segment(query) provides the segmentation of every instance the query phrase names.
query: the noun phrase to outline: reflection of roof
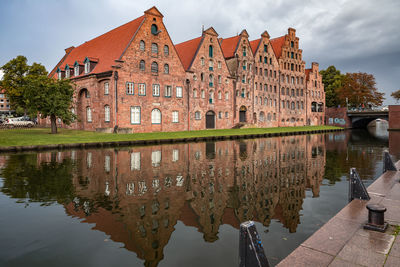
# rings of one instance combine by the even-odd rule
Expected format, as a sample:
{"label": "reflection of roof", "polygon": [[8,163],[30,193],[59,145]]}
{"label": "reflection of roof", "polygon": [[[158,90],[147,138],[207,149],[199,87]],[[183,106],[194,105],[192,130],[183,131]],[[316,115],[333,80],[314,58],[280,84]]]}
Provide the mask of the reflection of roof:
{"label": "reflection of roof", "polygon": [[239,229],[240,225],[240,221],[237,217],[233,208],[225,208],[223,212],[222,219],[222,224],[228,224],[237,229]]}
{"label": "reflection of roof", "polygon": [[285,41],[285,36],[280,36],[282,37],[275,38],[270,40],[270,42],[274,51],[276,58],[279,59],[281,57],[282,53],[282,46],[284,45]]}
{"label": "reflection of roof", "polygon": [[223,54],[226,59],[234,57],[234,55],[237,49],[241,36],[237,35],[239,36],[236,36],[224,39],[221,38],[221,46],[223,53]]}
{"label": "reflection of roof", "polygon": [[89,41],[86,42],[75,48],[70,48],[66,49],[66,54],[60,61],[50,74],[50,76],[54,76],[58,67],[63,70],[67,64],[71,67],[76,61],[83,62],[86,57],[98,62],[91,73],[99,73],[111,70],[111,66],[122,56],[124,51],[130,43],[134,35],[140,26],[144,19],[144,15],[140,17],[114,29]]}
{"label": "reflection of roof", "polygon": [[202,36],[197,38],[180,43],[175,45],[178,55],[186,71],[189,69],[200,44],[202,39]]}

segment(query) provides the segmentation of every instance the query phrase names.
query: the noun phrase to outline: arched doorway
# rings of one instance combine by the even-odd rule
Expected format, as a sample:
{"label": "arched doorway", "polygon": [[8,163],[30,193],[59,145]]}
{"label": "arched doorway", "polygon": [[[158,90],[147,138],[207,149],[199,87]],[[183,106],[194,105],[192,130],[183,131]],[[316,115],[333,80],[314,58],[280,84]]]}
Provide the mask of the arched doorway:
{"label": "arched doorway", "polygon": [[81,129],[85,129],[84,125],[87,120],[87,107],[91,106],[90,105],[90,95],[89,91],[85,88],[84,88],[79,91],[78,96],[76,107],[76,114],[78,118],[78,128]]}
{"label": "arched doorway", "polygon": [[206,129],[214,129],[215,127],[215,112],[210,110],[206,114]]}
{"label": "arched doorway", "polygon": [[246,122],[246,116],[247,108],[245,106],[241,106],[239,110],[239,122]]}

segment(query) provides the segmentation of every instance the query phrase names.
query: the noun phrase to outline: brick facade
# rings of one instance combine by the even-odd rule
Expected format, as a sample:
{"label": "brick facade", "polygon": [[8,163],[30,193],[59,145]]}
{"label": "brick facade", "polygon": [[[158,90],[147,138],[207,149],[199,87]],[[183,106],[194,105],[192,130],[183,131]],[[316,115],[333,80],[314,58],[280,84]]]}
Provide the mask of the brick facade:
{"label": "brick facade", "polygon": [[[232,128],[239,124],[249,127],[268,127],[314,125],[323,124],[325,100],[323,86],[317,63],[313,63],[311,69],[306,71],[298,38],[294,29],[289,28],[286,35],[271,40],[267,31],[263,32],[259,39],[250,41],[247,31],[243,30],[239,35],[228,38],[219,38],[218,34],[212,27],[202,32],[200,37],[174,45],[163,22],[163,16],[154,6],[138,18],[79,46],[66,48],[64,56],[49,75],[55,78],[71,78],[77,87],[72,111],[77,113],[78,120],[67,127],[75,129],[92,130],[102,129],[109,131],[116,127],[129,129],[133,132],[174,131],[197,130],[212,128],[219,129]],[[321,105],[322,111],[312,112],[311,108],[315,102]],[[50,120],[39,120],[42,125],[50,125]]]}
{"label": "brick facade", "polygon": [[5,95],[5,91],[0,88],[0,115],[3,114],[9,114],[11,111],[9,99],[8,100],[6,93]]}

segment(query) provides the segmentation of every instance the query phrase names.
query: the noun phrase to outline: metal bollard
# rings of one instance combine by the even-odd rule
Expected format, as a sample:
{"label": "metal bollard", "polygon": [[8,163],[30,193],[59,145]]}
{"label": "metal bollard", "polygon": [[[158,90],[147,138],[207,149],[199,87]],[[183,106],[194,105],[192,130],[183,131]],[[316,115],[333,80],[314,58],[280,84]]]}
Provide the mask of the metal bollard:
{"label": "metal bollard", "polygon": [[350,171],[349,188],[349,192],[348,196],[349,198],[349,202],[350,202],[354,199],[370,200],[370,197],[358,173],[355,168],[351,168]]}
{"label": "metal bollard", "polygon": [[388,226],[388,223],[384,221],[384,213],[387,209],[385,207],[379,204],[369,204],[367,205],[368,213],[368,222],[364,225],[364,229],[382,232],[385,232]]}
{"label": "metal bollard", "polygon": [[260,237],[259,236],[257,230],[253,221],[249,221],[241,223],[240,227],[239,254],[239,267],[269,267],[269,264],[264,252]]}
{"label": "metal bollard", "polygon": [[385,173],[387,171],[397,171],[397,170],[392,160],[388,151],[386,149],[384,152],[384,157],[383,172]]}

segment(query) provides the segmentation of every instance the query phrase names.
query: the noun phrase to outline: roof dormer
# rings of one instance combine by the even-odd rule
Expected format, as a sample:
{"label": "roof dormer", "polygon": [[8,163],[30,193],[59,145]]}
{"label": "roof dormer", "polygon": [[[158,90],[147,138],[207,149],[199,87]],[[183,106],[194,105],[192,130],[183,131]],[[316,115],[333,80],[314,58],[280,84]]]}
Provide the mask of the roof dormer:
{"label": "roof dormer", "polygon": [[80,75],[83,64],[82,62],[75,61],[74,66],[74,76],[76,77]]}
{"label": "roof dormer", "polygon": [[65,69],[65,78],[70,78],[70,68],[68,64],[66,64]]}
{"label": "roof dormer", "polygon": [[57,68],[57,72],[56,70],[57,74],[57,77],[60,81],[63,77],[63,72],[64,72],[61,68]]}

